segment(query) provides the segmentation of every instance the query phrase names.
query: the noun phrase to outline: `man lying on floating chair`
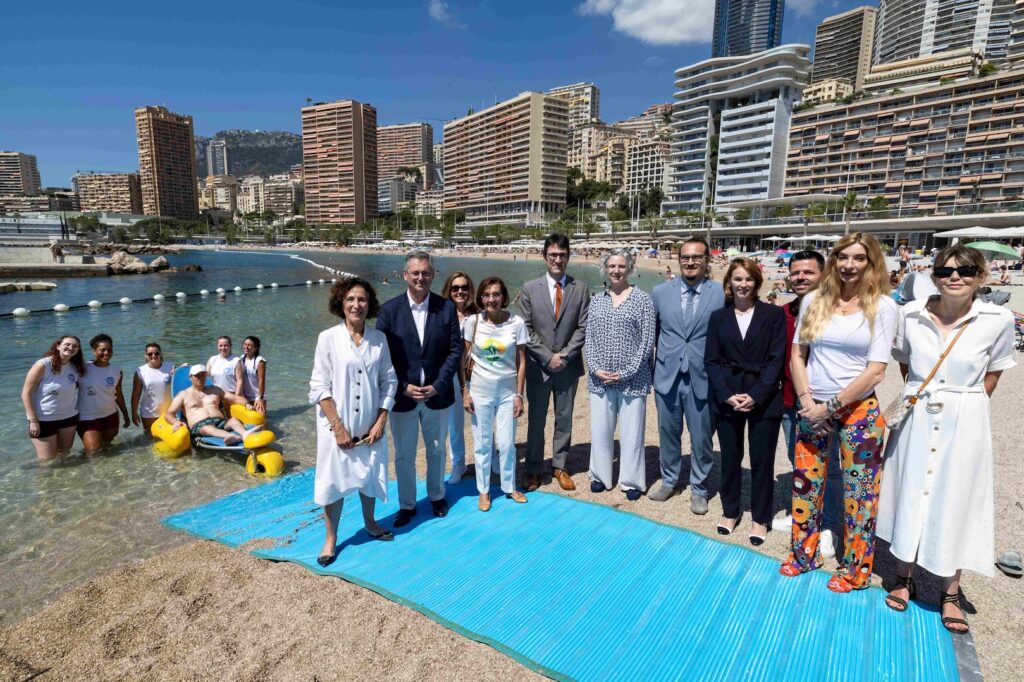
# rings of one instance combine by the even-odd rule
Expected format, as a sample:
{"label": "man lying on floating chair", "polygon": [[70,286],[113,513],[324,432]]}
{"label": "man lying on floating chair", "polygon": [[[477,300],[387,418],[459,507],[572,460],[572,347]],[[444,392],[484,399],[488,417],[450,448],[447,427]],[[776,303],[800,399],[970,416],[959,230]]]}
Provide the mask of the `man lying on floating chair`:
{"label": "man lying on floating chair", "polygon": [[170,403],[163,417],[172,425],[174,432],[186,424],[177,418],[178,410],[182,411],[193,438],[204,436],[222,438],[225,445],[233,445],[243,442],[244,437],[261,430],[263,426],[247,426],[234,417],[225,418],[221,408],[221,401],[231,404],[249,405],[244,397],[226,393],[221,389],[212,385],[206,385],[207,373],[205,365],[197,364],[191,367],[189,371],[191,387],[181,391]]}

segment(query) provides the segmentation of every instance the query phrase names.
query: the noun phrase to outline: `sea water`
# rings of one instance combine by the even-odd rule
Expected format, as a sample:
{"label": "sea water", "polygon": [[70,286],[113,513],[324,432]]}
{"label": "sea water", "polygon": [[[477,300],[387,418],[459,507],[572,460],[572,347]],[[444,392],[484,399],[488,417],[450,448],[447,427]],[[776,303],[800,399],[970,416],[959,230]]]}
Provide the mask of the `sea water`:
{"label": "sea water", "polygon": [[[163,295],[167,300],[62,313],[37,313],[28,318],[0,320],[0,574],[0,622],[8,624],[33,612],[78,583],[184,543],[188,539],[159,525],[163,516],[260,483],[246,474],[241,456],[196,452],[175,460],[160,459],[138,427],[123,430],[111,448],[89,459],[82,456],[78,439],[72,456],[56,464],[37,464],[19,395],[27,370],[61,334],[74,334],[82,340],[86,360],[93,358],[87,341],[102,331],[114,337],[114,364],[124,369],[124,395],[130,405],[132,371],[143,362],[144,345],[151,340],[161,343],[165,359],[176,363],[203,363],[216,352],[216,336],[231,335],[237,353],[246,334],[261,337],[262,355],[268,359],[267,382],[269,420],[290,472],[315,465],[314,415],[306,397],[317,333],[339,321],[326,310],[332,274],[301,259],[306,259],[371,280],[382,302],[403,292],[402,256],[304,252],[293,258],[279,252],[256,253],[189,251],[168,258],[173,265],[200,264],[203,271],[103,278],[61,279],[55,292],[18,292],[0,298],[3,308],[49,309],[58,302],[70,305]],[[441,257],[433,289],[439,292],[448,272],[464,270],[477,282],[486,275],[502,276],[515,297],[524,281],[544,274],[543,263],[536,254],[528,260]],[[602,286],[599,271],[592,265],[572,264],[569,271],[596,290]],[[175,292],[215,291],[219,286],[228,291],[222,302],[215,295],[176,301]],[[645,273],[638,280],[646,290],[659,280],[655,274]],[[261,282],[265,289],[234,294],[234,287],[254,287]],[[271,289],[274,281],[304,286]]]}

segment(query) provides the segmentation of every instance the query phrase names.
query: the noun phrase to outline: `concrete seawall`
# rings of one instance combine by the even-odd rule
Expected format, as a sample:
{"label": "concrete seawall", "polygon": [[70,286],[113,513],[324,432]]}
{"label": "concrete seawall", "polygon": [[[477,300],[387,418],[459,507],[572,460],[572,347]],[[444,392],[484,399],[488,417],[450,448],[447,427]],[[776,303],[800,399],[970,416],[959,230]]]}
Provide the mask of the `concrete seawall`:
{"label": "concrete seawall", "polygon": [[65,277],[79,277],[108,276],[112,274],[108,264],[74,264],[6,263],[0,263],[0,277],[6,277],[24,279]]}

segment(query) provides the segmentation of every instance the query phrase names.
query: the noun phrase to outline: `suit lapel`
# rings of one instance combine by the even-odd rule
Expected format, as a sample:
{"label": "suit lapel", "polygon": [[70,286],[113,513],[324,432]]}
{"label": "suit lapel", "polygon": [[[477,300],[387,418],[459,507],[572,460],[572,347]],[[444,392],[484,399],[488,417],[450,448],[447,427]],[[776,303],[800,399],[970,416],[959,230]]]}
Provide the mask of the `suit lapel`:
{"label": "suit lapel", "polygon": [[747,332],[746,336],[743,340],[743,346],[745,350],[749,350],[754,339],[758,338],[760,327],[764,325],[765,317],[762,306],[767,304],[764,304],[759,301],[755,301],[754,307],[751,313],[752,317]]}
{"label": "suit lapel", "polygon": [[[420,343],[415,321],[413,317],[409,302],[408,293],[405,298],[398,314],[403,317],[408,328],[412,330],[412,338],[413,342],[418,349],[418,355],[422,356],[424,344]],[[426,333],[423,338],[426,339]]]}
{"label": "suit lapel", "polygon": [[439,311],[435,309],[434,293],[430,292],[426,300],[427,306],[427,314],[425,324],[424,335],[421,350],[421,356],[425,352],[436,317]]}
{"label": "suit lapel", "polygon": [[708,288],[707,279],[704,282],[701,286],[701,292],[694,310],[693,310],[690,322],[690,329],[686,331],[688,337],[696,327],[698,321],[706,310],[710,296]]}
{"label": "suit lapel", "polygon": [[725,316],[724,329],[726,335],[730,342],[736,350],[741,352],[745,350],[744,340],[740,331],[735,309],[731,305],[724,308],[727,312]]}

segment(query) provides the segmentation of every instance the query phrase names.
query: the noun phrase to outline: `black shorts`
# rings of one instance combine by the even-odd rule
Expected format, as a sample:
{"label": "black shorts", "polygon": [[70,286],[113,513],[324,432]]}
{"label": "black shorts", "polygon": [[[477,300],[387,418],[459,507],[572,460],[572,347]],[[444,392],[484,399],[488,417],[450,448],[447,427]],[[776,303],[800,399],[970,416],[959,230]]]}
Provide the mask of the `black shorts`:
{"label": "black shorts", "polygon": [[77,432],[80,437],[87,431],[105,431],[118,429],[120,423],[118,417],[118,412],[115,412],[103,418],[84,420],[80,420],[77,425]]}
{"label": "black shorts", "polygon": [[62,429],[77,425],[79,420],[78,414],[65,419],[47,421],[39,420],[39,435],[35,438],[44,439],[55,435]]}

